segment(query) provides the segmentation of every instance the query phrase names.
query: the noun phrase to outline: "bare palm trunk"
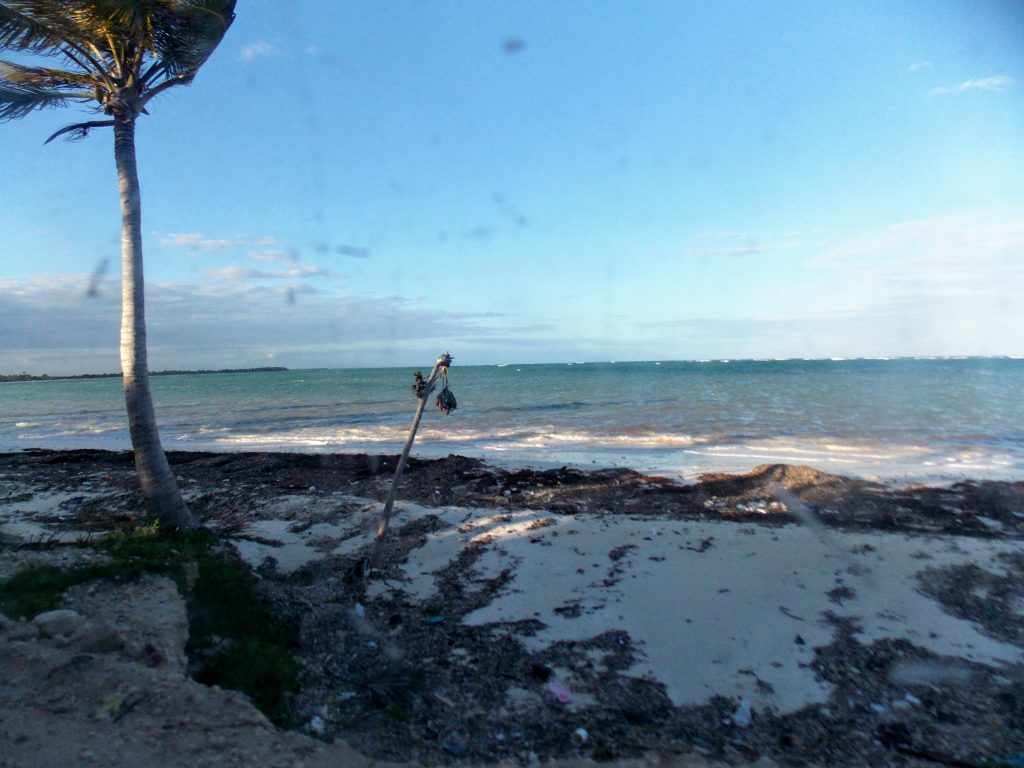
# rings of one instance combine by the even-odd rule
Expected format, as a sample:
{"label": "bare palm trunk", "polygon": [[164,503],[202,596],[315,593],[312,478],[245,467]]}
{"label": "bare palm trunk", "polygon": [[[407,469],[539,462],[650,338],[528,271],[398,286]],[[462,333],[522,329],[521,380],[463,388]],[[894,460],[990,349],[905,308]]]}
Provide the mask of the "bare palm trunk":
{"label": "bare palm trunk", "polygon": [[182,497],[160,442],[149,385],[144,302],[143,258],[141,228],[141,202],[134,141],[134,119],[121,118],[115,124],[115,153],[122,218],[122,319],[120,343],[120,356],[130,433],[138,478],[149,508],[162,524],[175,529],[196,528],[198,524]]}

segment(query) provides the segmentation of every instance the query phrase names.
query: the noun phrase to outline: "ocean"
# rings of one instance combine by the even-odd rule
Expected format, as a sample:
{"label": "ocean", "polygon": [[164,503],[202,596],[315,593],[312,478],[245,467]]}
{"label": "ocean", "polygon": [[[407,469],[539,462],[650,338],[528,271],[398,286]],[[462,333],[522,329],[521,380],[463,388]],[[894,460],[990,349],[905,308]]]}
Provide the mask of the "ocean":
{"label": "ocean", "polygon": [[[958,359],[752,360],[684,362],[630,362],[489,366],[452,366],[449,379],[459,407],[447,417],[431,406],[425,413],[413,454],[429,457],[458,453],[515,465],[625,466],[689,480],[706,471],[744,471],[763,463],[800,463],[832,472],[885,480],[948,482],[965,478],[1024,479],[1024,360],[1004,358]],[[336,369],[160,376],[151,379],[163,444],[169,450],[347,452],[398,453],[416,410],[410,386],[414,369]],[[0,383],[0,451],[38,448],[129,448],[120,379],[108,378]]]}

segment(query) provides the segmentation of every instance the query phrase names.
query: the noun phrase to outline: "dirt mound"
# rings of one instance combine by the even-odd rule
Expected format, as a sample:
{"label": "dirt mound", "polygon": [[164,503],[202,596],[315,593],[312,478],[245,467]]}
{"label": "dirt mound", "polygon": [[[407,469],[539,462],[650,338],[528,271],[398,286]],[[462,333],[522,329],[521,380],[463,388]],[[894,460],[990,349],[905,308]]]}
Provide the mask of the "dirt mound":
{"label": "dirt mound", "polygon": [[40,768],[90,764],[129,768],[150,764],[161,768],[252,765],[281,767],[343,765],[350,766],[378,765],[338,743],[329,747],[304,735],[276,730],[241,693],[203,686],[184,675],[184,644],[187,633],[184,604],[170,579],[146,576],[133,584],[93,583],[68,596],[67,608],[41,614],[32,621],[11,621],[0,615],[0,654],[4,659],[4,685],[0,687],[0,740],[5,768]]}

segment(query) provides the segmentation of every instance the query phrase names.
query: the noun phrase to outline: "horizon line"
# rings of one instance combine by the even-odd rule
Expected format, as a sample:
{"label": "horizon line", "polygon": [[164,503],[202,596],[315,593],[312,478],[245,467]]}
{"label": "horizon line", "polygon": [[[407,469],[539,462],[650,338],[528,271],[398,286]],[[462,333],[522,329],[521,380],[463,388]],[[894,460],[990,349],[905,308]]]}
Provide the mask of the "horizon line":
{"label": "horizon line", "polygon": [[[853,362],[988,360],[1024,360],[1024,355],[1000,354],[996,355],[914,355],[833,357],[760,357],[752,358],[732,357],[714,358],[626,360],[596,360],[545,362],[476,363],[457,367],[468,368],[489,368],[494,367],[608,365],[694,363],[698,364],[717,363],[721,364],[763,362]],[[423,364],[398,364],[394,365],[324,366],[293,368],[282,366],[254,366],[213,369],[167,369],[149,372],[149,376],[188,375],[206,375],[222,373],[272,373],[333,370],[387,370],[423,367]],[[14,379],[3,383],[19,383],[18,377],[26,377],[20,381],[45,380],[60,380],[84,378],[117,378],[122,376],[122,372],[81,373],[67,374],[30,373],[24,371],[17,373],[0,373],[0,379]]]}

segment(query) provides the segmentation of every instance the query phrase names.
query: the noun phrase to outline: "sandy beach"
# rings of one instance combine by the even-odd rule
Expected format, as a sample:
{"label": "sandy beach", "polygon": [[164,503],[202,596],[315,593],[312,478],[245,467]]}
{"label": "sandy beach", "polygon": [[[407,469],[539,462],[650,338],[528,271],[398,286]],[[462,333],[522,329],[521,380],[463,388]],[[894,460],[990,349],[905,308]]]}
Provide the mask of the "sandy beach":
{"label": "sandy beach", "polygon": [[[1024,749],[1024,483],[966,482],[947,487],[896,488],[793,466],[770,465],[743,475],[707,475],[691,486],[626,470],[505,469],[462,457],[410,463],[381,567],[364,580],[356,574],[369,545],[395,463],[394,456],[170,453],[172,466],[203,524],[227,538],[256,573],[269,600],[301,624],[302,687],[291,703],[300,733],[275,731],[255,710],[223,730],[222,738],[240,739],[270,764],[295,765],[335,759],[427,763],[574,760],[675,760],[675,764],[844,765],[981,765],[983,760],[1016,759]],[[41,558],[74,558],[74,548],[60,543],[144,522],[128,453],[31,451],[0,455],[0,579]],[[44,735],[27,729],[21,742],[9,736],[34,718],[66,733],[78,756],[107,754],[74,712],[54,713],[51,701],[30,698],[16,705],[25,717],[0,719],[12,748],[7,765],[28,765],[43,750]],[[26,669],[49,675],[69,648],[55,648],[51,669],[27,650],[46,647],[45,630],[32,635],[24,622],[4,622],[0,643]],[[159,727],[167,712],[144,701],[124,723],[120,736]],[[206,690],[177,669],[166,674],[196,697]],[[119,664],[130,678],[130,659],[95,654],[97,667]],[[139,734],[133,757],[151,756]],[[89,687],[73,675],[61,674],[64,685]],[[16,684],[1,695],[14,707]],[[16,685],[37,684],[27,672]],[[232,708],[249,705],[236,693]]]}

